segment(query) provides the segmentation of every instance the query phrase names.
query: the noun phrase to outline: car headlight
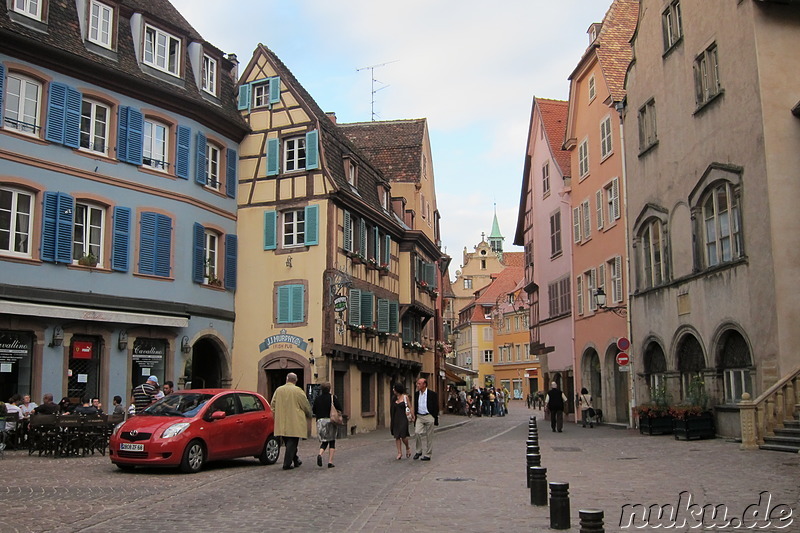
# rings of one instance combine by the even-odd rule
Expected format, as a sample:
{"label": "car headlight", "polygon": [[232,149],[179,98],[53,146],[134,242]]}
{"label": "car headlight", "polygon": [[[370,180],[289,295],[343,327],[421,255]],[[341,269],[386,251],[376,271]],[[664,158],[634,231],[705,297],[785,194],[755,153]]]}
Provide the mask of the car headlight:
{"label": "car headlight", "polygon": [[122,426],[125,422],[124,421],[115,425],[112,432],[112,435],[116,435],[119,431]]}
{"label": "car headlight", "polygon": [[186,422],[177,423],[172,425],[165,430],[162,435],[162,438],[171,438],[180,434],[189,427],[190,423]]}

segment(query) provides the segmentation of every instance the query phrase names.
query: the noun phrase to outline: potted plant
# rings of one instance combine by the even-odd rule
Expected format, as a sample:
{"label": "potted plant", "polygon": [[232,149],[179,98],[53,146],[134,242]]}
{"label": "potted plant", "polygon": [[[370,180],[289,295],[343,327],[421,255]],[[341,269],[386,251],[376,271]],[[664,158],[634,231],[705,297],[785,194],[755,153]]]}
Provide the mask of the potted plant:
{"label": "potted plant", "polygon": [[98,258],[90,252],[82,256],[78,260],[78,264],[84,266],[95,267],[98,263]]}
{"label": "potted plant", "polygon": [[673,433],[676,440],[691,440],[711,438],[715,438],[715,426],[713,413],[707,408],[708,400],[704,382],[700,376],[696,376],[691,380],[687,394],[687,399],[686,403],[670,407],[670,413],[673,418]]}
{"label": "potted plant", "polygon": [[669,410],[669,400],[665,385],[662,384],[652,389],[651,394],[651,401],[640,405],[635,408],[635,412],[638,417],[639,429],[641,434],[654,435],[659,435],[672,433],[673,429],[672,420],[672,416]]}

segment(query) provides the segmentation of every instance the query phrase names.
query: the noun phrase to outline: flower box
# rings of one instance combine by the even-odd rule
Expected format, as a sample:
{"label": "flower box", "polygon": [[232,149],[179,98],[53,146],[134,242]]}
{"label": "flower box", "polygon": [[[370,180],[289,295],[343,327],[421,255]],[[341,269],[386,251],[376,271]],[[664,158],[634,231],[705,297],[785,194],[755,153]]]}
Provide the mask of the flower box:
{"label": "flower box", "polygon": [[641,414],[639,416],[639,430],[641,434],[656,435],[671,434],[673,431],[673,417],[669,415],[650,416]]}
{"label": "flower box", "polygon": [[693,440],[715,438],[715,426],[713,412],[706,411],[699,414],[693,414],[680,418],[673,418],[673,433],[676,440]]}

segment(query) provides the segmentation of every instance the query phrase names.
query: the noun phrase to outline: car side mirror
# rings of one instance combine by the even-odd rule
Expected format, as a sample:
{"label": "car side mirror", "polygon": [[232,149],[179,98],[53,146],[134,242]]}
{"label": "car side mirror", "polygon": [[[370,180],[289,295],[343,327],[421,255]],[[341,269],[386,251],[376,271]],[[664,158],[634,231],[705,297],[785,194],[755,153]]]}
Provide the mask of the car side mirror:
{"label": "car side mirror", "polygon": [[215,411],[210,415],[210,420],[214,421],[215,420],[220,420],[226,418],[227,414],[223,411]]}

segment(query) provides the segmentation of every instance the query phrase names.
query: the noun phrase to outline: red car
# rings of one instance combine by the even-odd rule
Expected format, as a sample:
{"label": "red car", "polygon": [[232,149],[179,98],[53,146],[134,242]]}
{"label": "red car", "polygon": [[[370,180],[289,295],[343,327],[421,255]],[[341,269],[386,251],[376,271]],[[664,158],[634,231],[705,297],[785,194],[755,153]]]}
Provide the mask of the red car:
{"label": "red car", "polygon": [[196,473],[209,461],[249,456],[258,458],[262,464],[275,464],[279,455],[279,443],[274,434],[274,419],[272,410],[264,397],[254,392],[224,389],[198,389],[177,391],[157,401],[138,415],[130,418],[115,427],[109,442],[109,453],[112,463],[124,470],[130,470],[137,466],[179,466],[183,472]]}

